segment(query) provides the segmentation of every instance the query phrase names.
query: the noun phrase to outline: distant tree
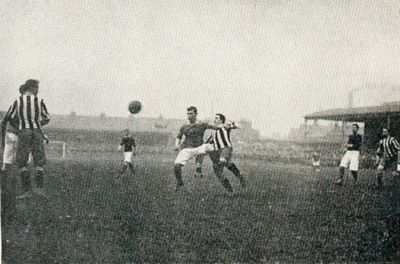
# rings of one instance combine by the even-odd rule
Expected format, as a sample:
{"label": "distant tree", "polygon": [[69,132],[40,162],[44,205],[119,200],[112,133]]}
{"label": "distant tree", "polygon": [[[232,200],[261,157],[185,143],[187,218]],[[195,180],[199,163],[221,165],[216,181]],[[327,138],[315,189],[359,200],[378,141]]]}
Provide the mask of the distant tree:
{"label": "distant tree", "polygon": [[103,119],[106,117],[106,114],[103,112],[100,113],[100,118]]}
{"label": "distant tree", "polygon": [[70,117],[75,118],[77,115],[75,111],[71,110],[69,114]]}

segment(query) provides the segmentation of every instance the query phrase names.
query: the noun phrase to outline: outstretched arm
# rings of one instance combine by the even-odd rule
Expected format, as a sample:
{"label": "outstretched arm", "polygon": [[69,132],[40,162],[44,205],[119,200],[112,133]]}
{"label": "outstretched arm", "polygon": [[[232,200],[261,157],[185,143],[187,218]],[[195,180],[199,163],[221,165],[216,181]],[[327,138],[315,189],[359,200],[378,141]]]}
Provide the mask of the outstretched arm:
{"label": "outstretched arm", "polygon": [[236,122],[232,121],[233,122],[228,122],[224,125],[226,125],[225,128],[234,129],[240,129],[240,127]]}
{"label": "outstretched arm", "polygon": [[226,122],[226,123],[221,125],[217,125],[213,123],[205,122],[207,130],[208,129],[212,129],[217,130],[219,128],[223,127],[227,129],[236,129],[241,128],[239,127],[234,123],[236,122]]}

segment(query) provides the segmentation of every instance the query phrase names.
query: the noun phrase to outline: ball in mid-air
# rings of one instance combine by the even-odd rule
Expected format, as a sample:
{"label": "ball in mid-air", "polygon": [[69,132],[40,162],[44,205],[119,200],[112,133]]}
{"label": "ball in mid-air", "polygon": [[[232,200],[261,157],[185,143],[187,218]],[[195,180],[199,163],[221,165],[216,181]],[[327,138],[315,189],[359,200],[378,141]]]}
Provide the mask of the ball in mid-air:
{"label": "ball in mid-air", "polygon": [[134,100],[129,103],[128,109],[130,113],[135,114],[140,112],[142,108],[142,105],[140,101]]}

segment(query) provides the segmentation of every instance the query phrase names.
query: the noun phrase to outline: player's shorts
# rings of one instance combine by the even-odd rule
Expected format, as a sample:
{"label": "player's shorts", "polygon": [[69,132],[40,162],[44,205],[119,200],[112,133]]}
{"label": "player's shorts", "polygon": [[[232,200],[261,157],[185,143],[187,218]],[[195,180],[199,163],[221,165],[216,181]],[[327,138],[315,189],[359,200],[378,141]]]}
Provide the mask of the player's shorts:
{"label": "player's shorts", "polygon": [[378,169],[385,170],[383,171],[389,170],[394,171],[398,171],[399,165],[397,161],[397,157],[393,157],[393,158],[381,160],[379,164]]}
{"label": "player's shorts", "polygon": [[320,165],[320,161],[319,160],[317,161],[313,161],[312,164],[313,167],[319,167]]}
{"label": "player's shorts", "polygon": [[200,146],[193,148],[185,148],[180,151],[177,156],[174,162],[174,164],[177,164],[186,165],[188,161],[199,155],[204,155],[209,152],[214,150],[214,148],[212,144],[204,144]]}
{"label": "player's shorts", "polygon": [[3,164],[12,164],[16,154],[18,140],[18,136],[16,134],[7,132],[5,135],[5,144],[3,156]]}
{"label": "player's shorts", "polygon": [[129,152],[124,152],[124,162],[128,162],[128,163],[132,162],[132,158],[133,152],[131,151],[127,151]]}
{"label": "player's shorts", "polygon": [[43,141],[43,135],[41,131],[37,129],[32,130],[28,129],[18,131],[18,143],[17,148],[16,159],[17,163],[20,168],[27,166],[28,161],[30,152],[32,152],[33,162],[35,166],[41,167],[46,164],[46,159],[44,146]]}
{"label": "player's shorts", "polygon": [[230,161],[232,158],[233,152],[233,148],[231,147],[224,147],[224,148],[214,151],[211,154],[210,152],[210,157],[213,163],[218,163],[222,160]]}
{"label": "player's shorts", "polygon": [[358,171],[359,163],[359,159],[360,153],[359,151],[351,150],[347,150],[341,161],[340,166],[340,167],[349,168],[351,172],[352,171]]}

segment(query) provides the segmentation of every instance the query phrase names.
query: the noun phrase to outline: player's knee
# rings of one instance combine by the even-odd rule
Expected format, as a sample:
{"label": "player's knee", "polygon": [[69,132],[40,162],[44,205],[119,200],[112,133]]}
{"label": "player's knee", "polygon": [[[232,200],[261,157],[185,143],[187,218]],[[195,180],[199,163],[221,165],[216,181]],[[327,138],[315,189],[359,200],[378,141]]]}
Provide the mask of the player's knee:
{"label": "player's knee", "polygon": [[232,161],[228,160],[226,164],[227,167],[234,167],[235,165]]}
{"label": "player's knee", "polygon": [[228,163],[227,159],[223,158],[222,157],[219,161],[220,164],[224,166],[228,164]]}
{"label": "player's knee", "polygon": [[180,171],[183,166],[183,165],[179,163],[175,163],[174,166],[174,170],[176,171]]}
{"label": "player's knee", "polygon": [[184,166],[184,164],[179,161],[174,161],[174,167],[180,166]]}
{"label": "player's knee", "polygon": [[39,166],[36,166],[35,169],[37,171],[43,171],[44,170],[43,167]]}

